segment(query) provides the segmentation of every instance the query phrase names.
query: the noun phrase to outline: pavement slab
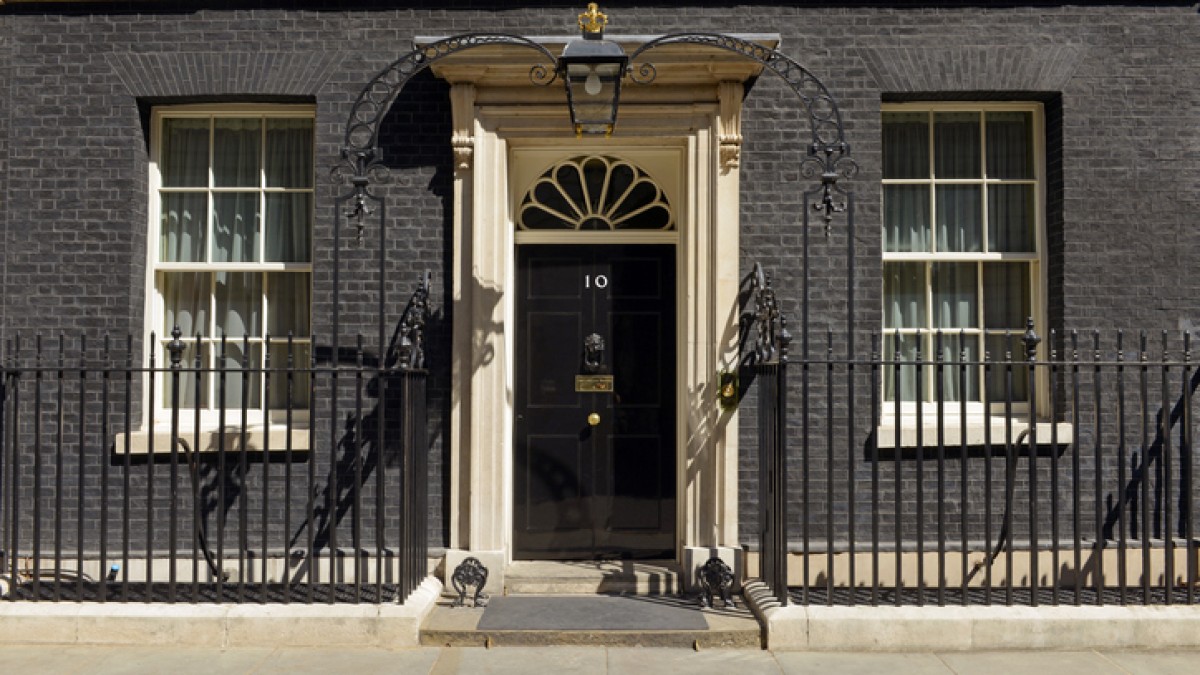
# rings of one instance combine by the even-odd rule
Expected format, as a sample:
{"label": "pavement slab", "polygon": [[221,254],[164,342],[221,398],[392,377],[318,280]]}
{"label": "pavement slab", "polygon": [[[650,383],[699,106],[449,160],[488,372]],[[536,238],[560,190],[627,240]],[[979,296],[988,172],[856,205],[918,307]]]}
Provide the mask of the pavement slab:
{"label": "pavement slab", "polygon": [[403,673],[408,674],[430,673],[439,657],[438,649],[416,648],[395,650],[375,649],[351,649],[331,647],[310,649],[278,649],[252,671],[256,675],[278,674],[297,675],[328,675],[332,673],[352,673],[356,675],[366,675]]}
{"label": "pavement slab", "polygon": [[508,647],[491,649],[479,648],[444,648],[431,675],[473,674],[486,675],[525,675],[535,673],[553,673],[557,675],[604,675],[609,672],[606,663],[606,650],[602,647]]}
{"label": "pavement slab", "polygon": [[[106,648],[94,663],[88,665],[84,671],[90,675],[140,675],[146,673],[169,673],[173,675],[210,675],[214,673],[252,673],[275,651],[270,648],[251,648],[231,650],[191,647],[141,647],[125,646]],[[100,648],[72,647],[68,651],[81,660],[91,652],[100,651]]]}
{"label": "pavement slab", "polygon": [[822,652],[779,652],[774,655],[785,675],[837,673],[837,675],[877,675],[881,673],[891,673],[897,675],[951,675],[955,672],[935,655],[930,653],[844,653]]}
{"label": "pavement slab", "polygon": [[607,661],[609,674],[640,673],[686,673],[690,675],[732,675],[769,674],[780,675],[784,672],[770,652],[749,650],[699,650],[660,648],[609,648]]}
{"label": "pavement slab", "polygon": [[1195,673],[1200,672],[1200,652],[1177,651],[1163,652],[1155,652],[1139,651],[1137,652],[1101,652],[1102,656],[1111,661],[1132,675],[1174,675],[1184,673]]}
{"label": "pavement slab", "polygon": [[1200,672],[1200,651],[1058,651],[861,653],[843,652],[772,652],[764,650],[594,646],[426,648],[387,649],[367,647],[281,648],[227,648],[177,647],[166,645],[128,646],[76,645],[0,645],[0,673],[26,673],[39,675],[198,674],[245,675],[327,673],[429,675],[519,675],[549,673],[571,675],[640,675],[644,673],[686,673],[690,675],[787,675],[836,673],[840,675],[1011,675],[1018,673],[1065,675],[1192,675]]}
{"label": "pavement slab", "polygon": [[1010,652],[958,652],[937,654],[957,675],[1011,675],[1015,672],[1024,673],[1052,673],[1056,675],[1127,675],[1127,671],[1099,653],[1091,651],[1051,652],[1014,651]]}

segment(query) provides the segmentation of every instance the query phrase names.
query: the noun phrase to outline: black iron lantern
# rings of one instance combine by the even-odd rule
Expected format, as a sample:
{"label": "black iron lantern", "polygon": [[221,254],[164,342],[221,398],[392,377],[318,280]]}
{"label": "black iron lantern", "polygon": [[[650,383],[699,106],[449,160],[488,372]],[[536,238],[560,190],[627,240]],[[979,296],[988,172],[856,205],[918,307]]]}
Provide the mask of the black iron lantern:
{"label": "black iron lantern", "polygon": [[579,24],[582,32],[581,39],[573,40],[566,45],[558,62],[558,73],[565,83],[572,122],[577,135],[611,135],[616,118],[621,84],[629,59],[619,44],[602,39],[607,17],[598,11],[596,3],[589,3],[587,12],[579,15]]}

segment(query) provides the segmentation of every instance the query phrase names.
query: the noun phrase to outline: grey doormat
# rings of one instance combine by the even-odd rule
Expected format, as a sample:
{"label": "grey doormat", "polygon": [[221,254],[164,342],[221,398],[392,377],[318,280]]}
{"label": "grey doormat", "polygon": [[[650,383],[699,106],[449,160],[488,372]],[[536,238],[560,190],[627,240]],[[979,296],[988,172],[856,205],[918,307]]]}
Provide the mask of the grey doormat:
{"label": "grey doormat", "polygon": [[704,630],[709,627],[698,606],[673,599],[650,596],[621,597],[603,596],[557,597],[510,596],[492,598],[478,623],[477,630]]}

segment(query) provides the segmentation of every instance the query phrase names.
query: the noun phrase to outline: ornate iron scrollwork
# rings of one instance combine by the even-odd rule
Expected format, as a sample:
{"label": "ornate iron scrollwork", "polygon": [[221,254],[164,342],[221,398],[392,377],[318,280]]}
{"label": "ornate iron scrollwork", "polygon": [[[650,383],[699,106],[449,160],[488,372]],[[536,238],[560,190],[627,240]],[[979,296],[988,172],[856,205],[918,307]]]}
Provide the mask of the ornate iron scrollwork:
{"label": "ornate iron scrollwork", "polygon": [[702,589],[700,601],[701,606],[710,608],[714,607],[714,595],[718,593],[723,602],[724,608],[736,608],[736,604],[732,597],[732,589],[734,578],[733,572],[729,566],[718,557],[712,557],[703,565],[698,568],[697,573]]}
{"label": "ornate iron scrollwork", "polygon": [[732,52],[759,63],[780,77],[800,99],[808,115],[811,128],[811,141],[808,148],[808,155],[801,163],[801,173],[805,178],[821,178],[821,197],[811,208],[823,215],[827,234],[834,215],[846,211],[845,192],[837,188],[838,178],[851,178],[858,172],[858,165],[850,156],[850,146],[845,137],[841,113],[836,101],[821,81],[808,70],[777,50],[730,35],[715,33],[680,33],[662,36],[644,44],[631,54],[627,74],[635,83],[648,84],[656,78],[656,71],[652,63],[634,63],[645,52],[664,45],[679,44],[704,45]]}
{"label": "ornate iron scrollwork", "polygon": [[473,587],[472,606],[477,607],[486,607],[489,597],[483,590],[486,585],[488,577],[488,570],[476,557],[466,557],[455,569],[451,577],[452,585],[459,594],[451,606],[456,607],[466,607],[467,591]]}
{"label": "ornate iron scrollwork", "polygon": [[401,319],[398,331],[397,361],[396,366],[401,370],[423,369],[425,365],[425,346],[424,331],[429,315],[429,298],[431,279],[431,273],[427,270],[419,280],[417,288],[414,292]]}
{"label": "ornate iron scrollwork", "polygon": [[759,263],[755,263],[751,280],[751,286],[755,302],[754,321],[756,332],[754,356],[758,364],[776,361],[786,363],[788,359],[788,347],[791,341],[791,336],[787,329],[787,318],[781,311],[769,277]]}
{"label": "ornate iron scrollwork", "polygon": [[370,203],[380,201],[368,190],[372,180],[381,181],[387,172],[378,143],[379,127],[395,99],[411,78],[437,61],[467,49],[492,45],[508,45],[529,48],[541,53],[550,64],[538,63],[530,68],[530,82],[543,86],[551,84],[557,77],[555,56],[541,44],[524,37],[499,33],[481,33],[452,36],[414,49],[377,74],[360,92],[349,114],[340,161],[331,171],[332,175],[348,177],[352,190],[347,196],[351,204],[343,215],[355,224],[361,242],[366,217],[376,210]]}

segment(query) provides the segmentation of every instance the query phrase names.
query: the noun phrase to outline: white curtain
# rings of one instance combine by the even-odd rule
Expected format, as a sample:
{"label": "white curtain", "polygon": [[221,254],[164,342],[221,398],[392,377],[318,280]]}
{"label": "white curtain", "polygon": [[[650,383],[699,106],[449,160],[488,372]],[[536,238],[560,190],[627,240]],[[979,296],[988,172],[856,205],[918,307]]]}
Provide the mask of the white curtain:
{"label": "white curtain", "polygon": [[[926,185],[902,185],[884,186],[884,247],[887,252],[927,252],[931,250],[930,195]],[[883,121],[883,178],[888,179],[927,179],[929,175],[929,113],[913,113],[885,113]]]}
{"label": "white curtain", "polygon": [[159,166],[163,187],[208,187],[209,118],[172,118],[164,120],[162,134]]}
{"label": "white curtain", "polygon": [[[198,335],[205,337],[208,329],[212,277],[210,273],[196,272],[164,272],[160,282],[166,308],[163,324],[158,332],[159,344],[164,346],[174,327],[179,326],[183,338],[194,338]],[[180,399],[183,406],[192,407],[196,405],[195,388],[195,373],[183,372],[181,379]],[[189,342],[183,355],[184,364],[193,364],[196,354],[196,343]],[[164,388],[163,394],[165,405],[172,405],[170,389]],[[167,352],[165,347],[159,351],[166,364]],[[206,387],[201,387],[202,406],[206,393]]]}
{"label": "white curtain", "polygon": [[1035,250],[1034,241],[1034,185],[1009,184],[988,186],[988,220],[989,226],[988,247],[991,252],[1031,252]]}
{"label": "white curtain", "polygon": [[[914,359],[919,342],[924,361],[936,360],[937,330],[941,330],[945,362],[941,383],[945,401],[980,400],[980,369],[957,365],[965,351],[966,361],[981,359],[984,343],[978,329],[1023,331],[1024,317],[1030,313],[1030,266],[1026,263],[969,263],[893,262],[884,264],[884,328],[927,330],[921,339],[911,333],[901,335],[898,353],[894,333],[886,336],[885,354],[890,358]],[[1032,184],[988,184],[986,198],[983,184],[888,184],[883,186],[884,251],[920,253],[999,252],[1034,252],[1035,188]],[[886,112],[883,117],[883,177],[888,180],[977,180],[984,177],[985,146],[988,179],[1027,180],[1034,178],[1031,112],[913,112]],[[903,367],[898,384],[892,368],[885,375],[885,396],[912,401],[919,395],[930,401],[937,396],[935,369],[927,365],[925,383],[918,383],[914,367]],[[993,373],[988,382],[990,394],[1003,396],[1003,376]],[[987,349],[1003,348],[1003,337],[994,333],[986,338]],[[1025,396],[1023,382],[1013,382],[1013,396],[1019,400]],[[988,234],[984,241],[984,203],[987,208]]]}
{"label": "white curtain", "polygon": [[[164,119],[160,165],[162,179],[160,261],[167,262],[254,263],[258,262],[310,262],[313,172],[313,120],[215,117]],[[261,338],[266,328],[274,337],[285,337],[290,332],[301,339],[309,336],[310,273],[304,272],[215,272],[159,272],[159,284],[166,310],[161,338],[178,324],[186,337],[202,334],[207,341],[205,361],[237,371],[245,358],[253,369],[261,366],[265,346],[252,342],[244,355],[242,337]],[[242,405],[242,377],[236,373],[227,374],[224,403],[232,408]],[[181,397],[185,405],[209,405],[206,382],[202,388],[201,401],[195,401],[193,378],[187,377]],[[250,377],[248,407],[260,407],[262,377]],[[307,383],[298,383],[293,405],[306,402]],[[295,356],[300,365],[307,363],[310,347],[299,344]],[[271,351],[283,366],[287,358],[286,345]],[[223,361],[219,352],[221,335],[228,336]],[[194,347],[189,347],[188,361],[195,357]],[[284,402],[287,392],[272,397]]]}
{"label": "white curtain", "polygon": [[988,177],[996,179],[1030,179],[1034,177],[1033,167],[1032,116],[1030,112],[1015,111],[1017,112],[987,112],[986,117],[986,125]]}
{"label": "white curtain", "polygon": [[[313,124],[311,119],[271,119],[266,122],[265,180],[267,188],[307,189],[313,186],[313,163],[312,148]],[[312,209],[312,195],[307,192],[271,192],[266,195],[266,248],[263,258],[269,262],[306,262],[311,259],[310,224]]]}
{"label": "white curtain", "polygon": [[[885,327],[891,329],[920,328],[926,326],[926,264],[919,262],[884,263]],[[896,377],[895,368],[887,368],[885,374],[885,397],[889,400],[894,400],[898,394],[904,401],[914,401],[918,393],[915,366],[902,366],[899,387],[895,381]],[[896,335],[885,335],[885,358],[892,359],[910,360],[915,358],[919,338],[911,334],[900,335],[899,353],[896,349]]]}

